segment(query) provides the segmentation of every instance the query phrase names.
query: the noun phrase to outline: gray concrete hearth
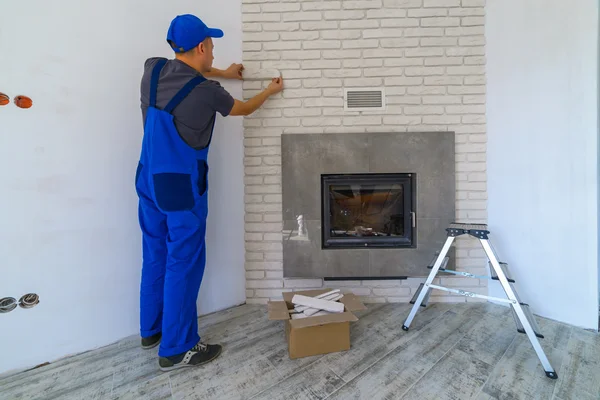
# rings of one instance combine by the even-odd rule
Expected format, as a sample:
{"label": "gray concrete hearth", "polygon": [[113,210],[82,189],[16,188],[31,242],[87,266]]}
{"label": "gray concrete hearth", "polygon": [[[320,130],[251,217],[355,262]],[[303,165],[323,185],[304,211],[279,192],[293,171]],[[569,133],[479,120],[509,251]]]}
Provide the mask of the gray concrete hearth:
{"label": "gray concrete hearth", "polygon": [[[444,242],[446,225],[455,219],[455,141],[454,132],[412,132],[406,133],[286,134],[282,135],[282,180],[283,202],[283,268],[285,277],[308,278],[343,278],[374,277],[383,278],[393,276],[422,277],[427,275],[428,271],[425,267]],[[321,244],[321,175],[335,173],[412,173],[417,175],[416,191],[417,239],[417,248],[387,249],[339,249],[323,250]],[[306,235],[298,235],[297,215],[303,215]],[[451,253],[450,269],[454,267],[454,253]]]}

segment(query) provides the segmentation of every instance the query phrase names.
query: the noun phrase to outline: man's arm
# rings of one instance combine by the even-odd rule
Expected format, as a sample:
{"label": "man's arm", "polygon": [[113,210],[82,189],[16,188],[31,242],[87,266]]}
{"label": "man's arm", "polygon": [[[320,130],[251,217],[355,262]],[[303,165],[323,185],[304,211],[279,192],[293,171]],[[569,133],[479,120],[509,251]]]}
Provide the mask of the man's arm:
{"label": "man's arm", "polygon": [[210,71],[203,74],[206,78],[217,78],[234,79],[243,80],[242,72],[244,68],[242,64],[233,64],[226,70],[221,70],[213,67]]}
{"label": "man's arm", "polygon": [[253,113],[264,104],[265,101],[271,96],[278,93],[283,90],[283,78],[279,77],[280,78],[273,78],[267,89],[245,102],[235,99],[234,105],[229,115],[234,116],[245,116],[249,115]]}

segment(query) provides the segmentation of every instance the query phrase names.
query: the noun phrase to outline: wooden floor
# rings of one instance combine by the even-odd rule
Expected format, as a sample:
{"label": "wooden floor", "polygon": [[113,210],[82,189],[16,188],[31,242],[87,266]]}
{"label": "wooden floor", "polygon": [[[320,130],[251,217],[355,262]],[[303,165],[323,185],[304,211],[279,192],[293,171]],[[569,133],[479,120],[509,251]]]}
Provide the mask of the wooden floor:
{"label": "wooden floor", "polygon": [[295,360],[288,358],[282,322],[268,320],[264,306],[242,306],[200,318],[200,332],[206,340],[223,343],[224,351],[220,358],[205,366],[165,373],[159,372],[155,350],[144,351],[139,348],[139,339],[134,337],[102,349],[89,352],[27,372],[0,378],[0,399],[15,399],[262,399],[420,399],[517,399],[600,400],[600,335],[538,318],[543,335],[542,345],[559,375],[558,381],[547,378],[526,336],[517,333],[509,309],[485,303],[437,304],[429,306],[418,313],[409,332],[402,331],[401,326],[410,309],[408,304],[369,305],[369,311],[358,313],[360,320],[352,325],[352,349],[346,352]]}

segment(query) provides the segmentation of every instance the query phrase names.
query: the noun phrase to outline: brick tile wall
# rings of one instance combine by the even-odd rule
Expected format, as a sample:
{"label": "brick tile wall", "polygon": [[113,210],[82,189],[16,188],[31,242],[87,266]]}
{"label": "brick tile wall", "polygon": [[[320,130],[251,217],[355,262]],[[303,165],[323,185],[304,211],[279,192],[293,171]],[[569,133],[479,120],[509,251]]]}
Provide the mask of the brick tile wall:
{"label": "brick tile wall", "polygon": [[[456,132],[457,220],[486,223],[487,190],[486,175],[486,116],[485,39],[484,34],[485,0],[365,0],[361,1],[243,0],[243,61],[249,74],[268,74],[276,68],[284,75],[286,90],[266,103],[264,107],[244,120],[245,140],[245,230],[247,297],[248,303],[265,303],[271,298],[280,298],[282,290],[323,287],[321,279],[284,279],[282,270],[281,135],[288,133],[315,133],[452,130]],[[407,302],[421,280],[410,279],[406,281],[354,281],[326,283],[363,296],[366,302]],[[385,112],[343,112],[343,87],[385,87],[387,107]],[[476,242],[459,239],[457,243],[457,269],[477,274],[486,274],[484,254],[478,249]],[[479,293],[487,294],[487,280],[443,277],[441,283]],[[265,81],[244,81],[244,98],[251,98],[269,83]],[[431,301],[467,301],[462,298],[434,291]]]}

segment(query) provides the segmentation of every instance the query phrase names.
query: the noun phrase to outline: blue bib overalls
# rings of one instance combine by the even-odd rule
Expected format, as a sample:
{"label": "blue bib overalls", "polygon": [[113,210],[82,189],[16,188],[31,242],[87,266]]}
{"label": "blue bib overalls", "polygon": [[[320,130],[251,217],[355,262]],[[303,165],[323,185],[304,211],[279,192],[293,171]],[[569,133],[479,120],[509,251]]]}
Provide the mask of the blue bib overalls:
{"label": "blue bib overalls", "polygon": [[140,311],[141,336],[146,338],[162,331],[162,339],[158,356],[166,357],[184,353],[197,344],[200,339],[198,334],[196,302],[206,263],[205,241],[206,223],[208,212],[208,167],[207,160],[210,143],[203,149],[196,150],[185,143],[178,133],[171,113],[196,86],[206,80],[200,75],[188,82],[174,97],[162,111],[156,107],[158,80],[166,60],[160,60],[154,68],[151,79],[149,108],[146,117],[140,161],[136,172],[135,185],[139,200],[139,221],[143,236],[143,259],[140,298]]}

